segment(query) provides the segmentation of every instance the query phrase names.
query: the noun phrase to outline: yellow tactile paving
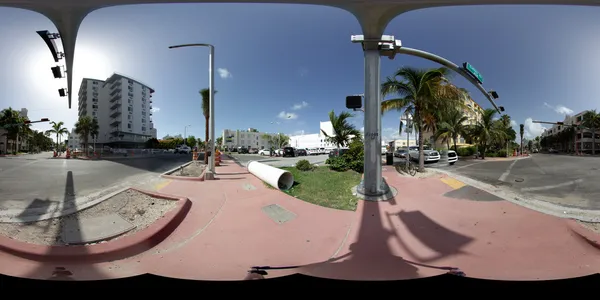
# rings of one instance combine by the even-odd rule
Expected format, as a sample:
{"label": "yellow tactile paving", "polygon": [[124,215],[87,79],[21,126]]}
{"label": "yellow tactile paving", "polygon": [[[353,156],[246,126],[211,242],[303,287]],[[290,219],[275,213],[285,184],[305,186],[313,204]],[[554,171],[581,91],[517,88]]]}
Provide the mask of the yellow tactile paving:
{"label": "yellow tactile paving", "polygon": [[466,186],[466,184],[462,182],[451,177],[445,177],[440,179],[443,182],[454,189],[459,189],[465,186]]}
{"label": "yellow tactile paving", "polygon": [[159,191],[164,188],[173,181],[171,180],[166,180],[162,182],[155,185],[155,190],[158,191]]}

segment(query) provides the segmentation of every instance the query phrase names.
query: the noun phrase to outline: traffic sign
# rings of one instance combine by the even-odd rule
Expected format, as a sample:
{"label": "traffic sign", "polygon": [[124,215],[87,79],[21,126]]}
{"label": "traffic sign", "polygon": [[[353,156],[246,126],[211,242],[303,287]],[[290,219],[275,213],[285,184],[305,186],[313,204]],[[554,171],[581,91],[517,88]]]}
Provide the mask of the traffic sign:
{"label": "traffic sign", "polygon": [[467,62],[466,61],[463,65],[464,69],[471,75],[481,84],[483,84],[484,80],[482,75],[471,65]]}

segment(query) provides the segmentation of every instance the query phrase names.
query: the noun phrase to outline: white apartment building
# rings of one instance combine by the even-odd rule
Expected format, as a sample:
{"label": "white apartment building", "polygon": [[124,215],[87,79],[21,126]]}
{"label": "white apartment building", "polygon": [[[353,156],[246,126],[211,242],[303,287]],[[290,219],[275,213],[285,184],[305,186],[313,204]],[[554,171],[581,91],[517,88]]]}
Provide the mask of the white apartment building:
{"label": "white apartment building", "polygon": [[324,130],[330,137],[334,135],[333,131],[333,127],[330,121],[320,122],[320,129],[318,133],[312,134],[305,134],[290,136],[290,146],[297,148],[317,148],[334,149],[338,146],[329,143],[326,141],[326,137],[323,133]]}
{"label": "white apartment building", "polygon": [[[561,144],[557,142],[552,145],[548,145],[547,147],[551,147],[565,151],[573,151],[587,153],[591,153],[592,150],[593,136],[591,129],[575,129],[575,143],[570,142]],[[563,121],[563,125],[553,125],[551,128],[544,131],[541,136],[544,137],[555,135],[570,127],[569,125],[579,126],[583,120],[583,115],[588,111],[583,111],[571,116],[567,115]],[[596,145],[595,146],[596,151],[598,152],[600,148],[600,135],[596,129],[595,138]],[[575,149],[572,148],[574,144]]]}
{"label": "white apartment building", "polygon": [[260,149],[264,149],[270,147],[268,140],[264,138],[264,135],[270,133],[262,133],[257,130],[252,128],[248,128],[247,130],[231,130],[229,129],[223,130],[222,138],[223,142],[222,146],[227,149],[231,149],[241,147],[249,149],[253,148]]}
{"label": "white apartment building", "polygon": [[68,135],[67,143],[67,147],[72,150],[80,150],[81,148],[80,138],[79,135],[76,134],[74,129],[72,129],[70,133]]}
{"label": "white apartment building", "polygon": [[[99,134],[96,142],[102,146],[106,145],[115,148],[140,148],[150,138],[156,138],[157,133],[152,121],[152,94],[154,90],[147,85],[129,77],[115,73],[104,81],[95,79],[83,78],[79,92],[79,116],[88,115],[98,120],[99,126]],[[91,137],[87,140],[92,143]]]}

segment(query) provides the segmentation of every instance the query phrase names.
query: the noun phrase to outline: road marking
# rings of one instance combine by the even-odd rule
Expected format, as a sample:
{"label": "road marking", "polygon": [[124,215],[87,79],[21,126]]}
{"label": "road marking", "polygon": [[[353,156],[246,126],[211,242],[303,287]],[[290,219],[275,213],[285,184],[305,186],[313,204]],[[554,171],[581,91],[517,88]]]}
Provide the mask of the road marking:
{"label": "road marking", "polygon": [[571,185],[579,183],[583,181],[583,179],[578,179],[576,180],[570,181],[559,184],[553,185],[543,186],[537,187],[521,188],[521,191],[528,192],[535,191],[539,191],[552,189],[562,187]]}
{"label": "road marking", "polygon": [[479,161],[481,162],[477,162],[462,166],[454,168],[454,170],[456,170],[464,168],[475,165],[483,163],[486,163],[490,161]]}
{"label": "road marking", "polygon": [[440,180],[452,188],[456,190],[457,189],[459,189],[465,186],[466,186],[466,184],[458,180],[451,177],[444,177],[446,178],[441,178]]}
{"label": "road marking", "polygon": [[518,159],[514,160],[504,173],[500,176],[499,181],[505,181],[507,176],[509,175],[511,170],[514,166],[518,160],[516,160]]}
{"label": "road marking", "polygon": [[159,183],[154,186],[156,187],[154,187],[156,191],[159,191],[164,188],[172,182],[172,180],[166,180],[164,181]]}

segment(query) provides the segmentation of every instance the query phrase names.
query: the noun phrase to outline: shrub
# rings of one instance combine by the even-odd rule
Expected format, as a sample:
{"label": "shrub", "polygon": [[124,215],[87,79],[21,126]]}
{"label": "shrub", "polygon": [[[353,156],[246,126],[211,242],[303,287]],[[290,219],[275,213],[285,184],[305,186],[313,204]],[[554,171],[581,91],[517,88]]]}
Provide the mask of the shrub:
{"label": "shrub", "polygon": [[348,151],[347,151],[341,156],[334,157],[327,159],[326,164],[328,164],[330,169],[335,171],[344,172],[342,171],[352,170],[359,173],[364,173],[364,145],[362,141],[358,140],[355,140],[350,143]]}
{"label": "shrub", "polygon": [[497,152],[499,157],[508,157],[507,154],[507,153],[506,149],[502,149]]}
{"label": "shrub", "polygon": [[471,146],[467,147],[462,147],[457,149],[457,154],[460,156],[471,156],[475,154],[476,152],[476,147],[474,146]]}
{"label": "shrub", "polygon": [[296,164],[296,168],[301,171],[308,171],[313,170],[314,166],[307,160],[305,159],[301,159],[303,160],[299,160]]}
{"label": "shrub", "polygon": [[328,164],[330,169],[335,171],[342,172],[346,171],[350,169],[350,167],[346,160],[346,157],[342,156],[337,156],[329,158],[326,160],[326,164]]}

